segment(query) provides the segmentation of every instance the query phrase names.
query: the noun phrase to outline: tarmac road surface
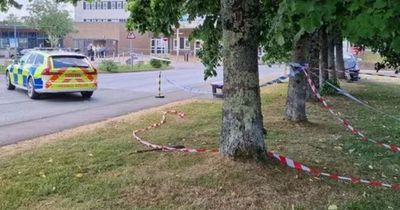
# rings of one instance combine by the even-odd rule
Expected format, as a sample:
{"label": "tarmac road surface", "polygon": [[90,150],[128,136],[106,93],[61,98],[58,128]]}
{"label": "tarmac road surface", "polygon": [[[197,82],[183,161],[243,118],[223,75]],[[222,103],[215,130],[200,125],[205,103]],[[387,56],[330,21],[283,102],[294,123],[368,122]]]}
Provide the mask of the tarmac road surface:
{"label": "tarmac road surface", "polygon": [[[39,100],[32,100],[27,97],[26,92],[22,90],[8,91],[5,87],[5,80],[4,75],[0,75],[0,146],[12,144],[25,140],[90,123],[101,121],[128,113],[162,105],[177,101],[193,98],[212,98],[212,94],[202,94],[183,91],[180,87],[190,87],[203,92],[207,92],[211,91],[210,83],[214,81],[222,81],[222,69],[218,70],[218,77],[210,79],[206,83],[203,79],[203,68],[201,64],[185,63],[174,63],[175,69],[164,71],[162,76],[177,84],[175,86],[163,80],[162,87],[162,92],[165,97],[164,99],[155,99],[158,86],[158,72],[125,73],[117,74],[99,74],[99,88],[94,94],[92,100],[82,100],[79,94],[59,94],[47,95]],[[276,66],[269,68],[265,66],[260,66],[260,80],[265,81],[276,78],[283,75],[283,68]]]}

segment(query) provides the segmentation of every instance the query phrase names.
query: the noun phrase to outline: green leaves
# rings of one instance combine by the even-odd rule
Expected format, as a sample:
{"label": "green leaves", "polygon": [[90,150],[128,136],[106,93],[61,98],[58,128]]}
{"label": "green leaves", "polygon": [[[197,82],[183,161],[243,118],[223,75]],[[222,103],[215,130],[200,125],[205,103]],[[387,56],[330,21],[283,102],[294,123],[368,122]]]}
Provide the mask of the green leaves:
{"label": "green leaves", "polygon": [[373,7],[376,9],[382,9],[386,7],[387,5],[387,0],[376,0]]}
{"label": "green leaves", "polygon": [[400,53],[400,37],[398,36],[396,37],[394,37],[394,39],[391,44],[391,46],[395,52]]}
{"label": "green leaves", "polygon": [[[333,30],[341,32],[346,39],[373,47],[377,51],[387,56],[389,60],[395,60],[396,56],[392,54],[400,50],[400,41],[397,37],[400,33],[400,25],[396,24],[400,18],[400,5],[394,1],[380,0],[280,0],[273,1],[267,0],[261,0],[260,29],[261,37],[260,44],[266,52],[264,59],[268,62],[278,62],[290,60],[293,43],[297,38],[306,33],[313,33],[323,25],[336,25]],[[222,48],[220,42],[222,35],[222,28],[220,24],[220,1],[210,0],[129,0],[127,9],[131,12],[127,25],[127,29],[135,29],[141,32],[151,31],[155,33],[169,36],[173,35],[174,28],[179,27],[179,20],[183,15],[188,16],[189,22],[203,16],[205,22],[195,30],[191,38],[203,40],[204,42],[200,57],[206,67],[205,78],[216,75],[215,69],[221,62],[221,56]]]}
{"label": "green leaves", "polygon": [[67,35],[67,34],[75,31],[72,19],[67,11],[59,9],[57,4],[53,1],[49,0],[35,0],[29,5],[28,10],[30,15],[26,20],[27,24],[44,32],[48,35],[51,46],[56,47],[60,39]]}

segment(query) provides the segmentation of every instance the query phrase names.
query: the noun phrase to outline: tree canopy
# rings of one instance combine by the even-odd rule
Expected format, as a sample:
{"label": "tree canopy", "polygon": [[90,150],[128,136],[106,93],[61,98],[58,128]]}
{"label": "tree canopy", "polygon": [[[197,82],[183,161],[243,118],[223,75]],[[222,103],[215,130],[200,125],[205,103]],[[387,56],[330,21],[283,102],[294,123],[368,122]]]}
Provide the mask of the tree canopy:
{"label": "tree canopy", "polygon": [[49,41],[52,47],[56,47],[59,43],[59,40],[66,36],[67,34],[75,31],[73,21],[68,12],[68,11],[60,9],[58,4],[54,1],[50,0],[35,0],[28,6],[29,15],[26,19],[27,24],[37,29],[45,32],[48,36]]}

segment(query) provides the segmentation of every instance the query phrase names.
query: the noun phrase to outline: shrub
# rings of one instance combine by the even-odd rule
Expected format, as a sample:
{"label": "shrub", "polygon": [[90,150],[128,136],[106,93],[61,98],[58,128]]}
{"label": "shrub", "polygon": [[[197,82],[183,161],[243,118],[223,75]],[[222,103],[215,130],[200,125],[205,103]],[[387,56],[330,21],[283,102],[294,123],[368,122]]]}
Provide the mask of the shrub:
{"label": "shrub", "polygon": [[165,58],[163,59],[168,59],[166,60],[162,60],[162,64],[166,66],[169,66],[171,62],[172,61],[166,61],[169,60],[169,58]]}
{"label": "shrub", "polygon": [[162,66],[162,62],[160,60],[156,59],[151,59],[150,61],[150,65],[155,68],[161,68]]}
{"label": "shrub", "polygon": [[111,60],[104,60],[100,63],[99,67],[100,71],[105,71],[110,72],[118,70],[118,66],[117,63]]}

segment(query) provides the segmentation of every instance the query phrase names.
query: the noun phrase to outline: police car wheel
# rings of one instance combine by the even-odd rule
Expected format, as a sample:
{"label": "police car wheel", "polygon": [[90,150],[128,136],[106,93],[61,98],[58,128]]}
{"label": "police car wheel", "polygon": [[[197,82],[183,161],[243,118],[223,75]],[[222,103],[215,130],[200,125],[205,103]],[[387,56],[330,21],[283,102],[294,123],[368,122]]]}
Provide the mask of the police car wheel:
{"label": "police car wheel", "polygon": [[7,90],[14,90],[15,88],[15,87],[11,82],[11,80],[10,75],[8,71],[6,71],[5,80],[6,78],[6,84]]}
{"label": "police car wheel", "polygon": [[41,96],[35,91],[34,86],[34,85],[32,77],[30,77],[28,81],[27,88],[27,92],[28,96],[32,99],[37,99]]}
{"label": "police car wheel", "polygon": [[90,99],[92,97],[93,93],[93,91],[83,91],[82,93],[81,91],[82,98],[85,99]]}

